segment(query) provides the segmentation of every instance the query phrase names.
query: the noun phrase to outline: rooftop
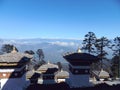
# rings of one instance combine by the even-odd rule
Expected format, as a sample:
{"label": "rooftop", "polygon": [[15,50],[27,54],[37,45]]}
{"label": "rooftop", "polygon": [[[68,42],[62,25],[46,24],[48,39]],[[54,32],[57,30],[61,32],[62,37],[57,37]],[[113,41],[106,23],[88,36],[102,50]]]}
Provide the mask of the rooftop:
{"label": "rooftop", "polygon": [[59,70],[57,69],[59,68],[58,65],[54,64],[48,62],[48,63],[42,65],[38,68],[36,72],[44,73],[48,74],[47,73],[51,74],[49,73],[54,73]]}
{"label": "rooftop", "polygon": [[93,71],[93,72],[97,77],[102,78],[109,78],[110,77],[109,73],[102,69],[99,71]]}
{"label": "rooftop", "polygon": [[92,62],[100,60],[95,56],[90,54],[84,53],[71,53],[69,54],[68,54],[64,56],[63,57],[68,61],[74,62],[87,61]]}
{"label": "rooftop", "polygon": [[49,69],[56,68],[58,69],[58,65],[50,63],[45,63],[47,64],[44,64],[37,69],[37,71],[41,71],[45,70],[45,71]]}
{"label": "rooftop", "polygon": [[61,70],[61,71],[56,72],[55,76],[58,77],[69,77],[69,73],[66,71]]}
{"label": "rooftop", "polygon": [[27,54],[17,52],[15,53],[8,53],[1,55],[0,56],[0,63],[14,63],[23,62],[27,60],[28,60],[29,57],[29,59],[33,57],[32,56]]}

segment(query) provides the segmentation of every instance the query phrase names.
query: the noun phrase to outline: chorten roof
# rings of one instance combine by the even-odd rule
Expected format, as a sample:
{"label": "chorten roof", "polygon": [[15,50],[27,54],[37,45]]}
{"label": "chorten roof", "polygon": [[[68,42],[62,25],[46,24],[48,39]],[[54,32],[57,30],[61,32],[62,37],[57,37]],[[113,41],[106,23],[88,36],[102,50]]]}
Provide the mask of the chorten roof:
{"label": "chorten roof", "polygon": [[94,62],[99,60],[98,57],[87,53],[82,53],[80,49],[81,48],[78,48],[77,52],[69,53],[71,52],[66,53],[63,57],[69,62]]}
{"label": "chorten roof", "polygon": [[64,78],[62,77],[66,78],[69,77],[69,73],[66,71],[61,70],[61,71],[56,72],[55,76],[59,78],[60,77]]}
{"label": "chorten roof", "polygon": [[22,53],[17,52],[15,53],[8,53],[1,55],[0,56],[0,63],[16,63],[25,62],[28,58],[32,58],[32,55],[30,55]]}
{"label": "chorten roof", "polygon": [[84,53],[71,53],[69,54],[68,54],[64,56],[63,57],[68,61],[72,61],[70,62],[74,61],[72,62],[77,61],[95,61],[99,59],[95,56],[90,54]]}
{"label": "chorten roof", "polygon": [[83,52],[79,49],[81,48],[78,48],[77,52],[73,52],[71,53],[69,52],[62,56],[66,59],[66,62],[67,60],[70,64],[75,65],[80,65],[80,64],[84,66],[84,65],[88,65],[92,63],[93,62],[95,62],[99,60],[100,59],[96,56],[86,53],[81,53]]}
{"label": "chorten roof", "polygon": [[110,76],[108,72],[102,69],[99,71],[93,71],[93,72],[97,77],[102,78],[109,78]]}
{"label": "chorten roof", "polygon": [[43,73],[53,73],[57,71],[59,67],[57,66],[59,65],[54,64],[47,62],[49,63],[44,64],[37,69],[37,72],[39,72],[39,71]]}
{"label": "chorten roof", "polygon": [[99,75],[100,78],[106,78],[110,77],[109,73],[102,69],[101,70],[98,75]]}

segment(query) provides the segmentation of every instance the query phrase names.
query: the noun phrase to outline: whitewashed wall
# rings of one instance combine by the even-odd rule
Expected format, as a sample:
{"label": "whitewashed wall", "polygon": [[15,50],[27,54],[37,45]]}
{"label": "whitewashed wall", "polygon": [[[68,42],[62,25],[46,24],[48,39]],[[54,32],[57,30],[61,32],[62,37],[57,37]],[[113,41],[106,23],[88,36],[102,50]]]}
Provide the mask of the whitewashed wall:
{"label": "whitewashed wall", "polygon": [[23,90],[23,88],[25,88],[27,84],[25,75],[24,74],[21,78],[17,78],[5,79],[1,79],[1,86],[2,90]]}

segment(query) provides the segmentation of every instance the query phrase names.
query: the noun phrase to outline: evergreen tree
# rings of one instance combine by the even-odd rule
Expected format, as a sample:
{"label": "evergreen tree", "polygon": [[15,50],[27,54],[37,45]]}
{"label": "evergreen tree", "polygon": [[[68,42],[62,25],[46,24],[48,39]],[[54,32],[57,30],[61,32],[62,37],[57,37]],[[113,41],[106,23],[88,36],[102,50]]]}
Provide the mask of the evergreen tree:
{"label": "evergreen tree", "polygon": [[97,50],[97,54],[101,61],[101,69],[102,67],[103,61],[102,63],[103,59],[106,60],[107,60],[106,54],[107,56],[108,54],[105,49],[105,48],[110,46],[110,42],[106,37],[102,37],[102,38],[96,40],[96,45],[95,45]]}
{"label": "evergreen tree", "polygon": [[2,52],[5,53],[10,53],[13,49],[15,47],[15,49],[18,53],[18,50],[14,45],[6,44],[4,44],[1,49]]}
{"label": "evergreen tree", "polygon": [[113,77],[117,78],[115,77],[119,77],[119,57],[118,56],[114,56],[112,59],[111,63],[112,63],[111,69],[113,76]]}
{"label": "evergreen tree", "polygon": [[83,44],[82,50],[84,50],[88,52],[89,54],[94,53],[95,53],[95,49],[96,35],[92,32],[88,32],[88,34],[86,34],[82,44]]}
{"label": "evergreen tree", "polygon": [[60,71],[62,69],[62,65],[61,62],[57,62],[57,64],[59,68]]}
{"label": "evergreen tree", "polygon": [[116,37],[114,40],[114,44],[112,46],[112,50],[114,51],[113,54],[115,56],[119,56],[120,54],[120,37]]}
{"label": "evergreen tree", "polygon": [[36,52],[39,58],[40,61],[41,59],[41,62],[44,58],[44,54],[42,49],[38,49],[37,52]]}
{"label": "evergreen tree", "polygon": [[30,50],[28,50],[23,53],[26,53],[31,55],[35,54],[34,51]]}
{"label": "evergreen tree", "polygon": [[[113,51],[113,56],[114,56],[112,64],[112,70],[114,75],[118,77],[120,77],[120,37],[117,37],[114,39],[114,43],[111,48]],[[117,63],[116,64],[116,62],[117,62]]]}

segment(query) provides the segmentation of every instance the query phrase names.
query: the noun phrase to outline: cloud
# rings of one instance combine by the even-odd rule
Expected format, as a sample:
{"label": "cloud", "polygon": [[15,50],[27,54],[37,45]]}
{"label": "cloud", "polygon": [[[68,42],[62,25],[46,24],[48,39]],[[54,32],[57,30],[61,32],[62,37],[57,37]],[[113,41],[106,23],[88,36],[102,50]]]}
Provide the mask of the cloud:
{"label": "cloud", "polygon": [[52,45],[56,45],[63,46],[78,46],[78,44],[73,42],[67,42],[55,41],[56,42],[51,42]]}

